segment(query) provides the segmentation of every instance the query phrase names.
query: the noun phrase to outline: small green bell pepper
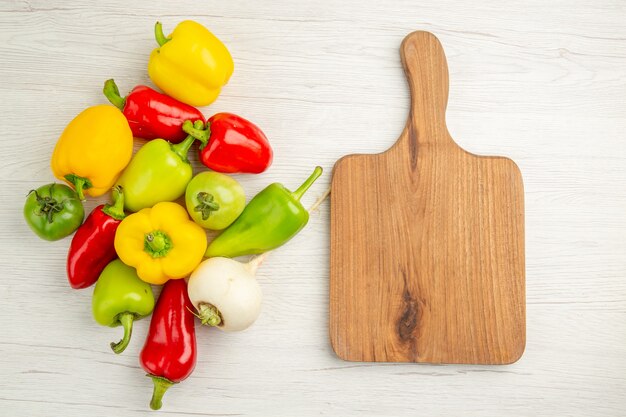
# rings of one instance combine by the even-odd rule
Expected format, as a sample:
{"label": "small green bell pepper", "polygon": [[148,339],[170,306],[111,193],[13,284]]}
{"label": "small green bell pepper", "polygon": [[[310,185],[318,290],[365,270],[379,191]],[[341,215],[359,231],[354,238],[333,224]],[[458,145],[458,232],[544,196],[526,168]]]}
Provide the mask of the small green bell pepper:
{"label": "small green bell pepper", "polygon": [[63,184],[52,183],[30,191],[26,200],[23,211],[24,217],[29,226],[40,238],[51,241],[58,240],[67,236],[74,232],[81,225],[84,217],[84,208],[76,192],[69,187]]}
{"label": "small green bell pepper", "polygon": [[186,189],[185,198],[187,210],[193,220],[205,229],[216,230],[222,230],[229,226],[241,213],[245,206],[245,194],[241,185],[234,179],[218,172],[206,171],[198,174],[190,181]]}
{"label": "small green bell pepper", "polygon": [[[195,140],[191,135],[176,145],[162,139],[155,139],[148,142],[139,149],[116,183],[124,188],[124,204],[126,209],[133,212],[153,206],[158,202],[167,201],[174,201],[183,195],[188,184],[192,177],[192,168],[187,157],[188,152]],[[204,124],[199,119],[195,125],[201,128]]]}
{"label": "small green bell pepper", "polygon": [[309,219],[309,214],[299,201],[302,196],[322,173],[322,168],[318,166],[311,175],[295,192],[291,192],[279,183],[271,184],[260,192],[250,201],[241,214],[225,231],[214,239],[208,247],[205,256],[210,257],[234,257],[251,254],[259,254],[276,248],[284,244],[297,234],[307,223]]}
{"label": "small green bell pepper", "polygon": [[134,268],[126,265],[120,260],[116,259],[108,264],[100,275],[95,287],[92,300],[92,309],[94,318],[100,325],[114,327],[122,325],[124,329],[124,335],[121,341],[117,343],[111,343],[112,350],[118,354],[124,351],[128,344],[132,333],[132,325],[134,320],[140,319],[150,314],[154,307],[155,301],[150,285],[139,278]]}

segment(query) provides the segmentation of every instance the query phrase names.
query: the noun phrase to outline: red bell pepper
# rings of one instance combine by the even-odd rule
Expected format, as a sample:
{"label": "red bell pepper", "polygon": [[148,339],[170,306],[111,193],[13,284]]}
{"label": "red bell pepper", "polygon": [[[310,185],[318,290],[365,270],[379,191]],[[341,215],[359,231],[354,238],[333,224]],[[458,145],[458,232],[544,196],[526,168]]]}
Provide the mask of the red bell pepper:
{"label": "red bell pepper", "polygon": [[113,192],[114,196],[114,201],[112,205],[100,205],[93,210],[82,225],[78,228],[71,242],[67,259],[67,276],[71,287],[75,289],[87,288],[95,283],[101,273],[108,264],[117,257],[114,245],[114,239],[117,228],[125,216],[124,209],[123,193],[120,187],[116,187]]}
{"label": "red bell pepper", "polygon": [[164,286],[154,309],[146,341],[140,355],[140,363],[143,368],[153,380],[154,386],[150,407],[155,410],[162,408],[162,396],[170,386],[187,378],[193,371],[196,361],[196,344],[193,308],[187,293],[187,282],[183,279],[175,279],[167,282]]}
{"label": "red bell pepper", "polygon": [[164,94],[160,93],[149,87],[142,85],[137,86],[125,97],[121,97],[117,86],[112,79],[105,81],[103,93],[112,104],[119,108],[127,119],[134,137],[146,139],[162,138],[173,143],[178,143],[184,140],[188,135],[181,129],[184,122],[189,120],[192,124],[199,119],[205,124],[205,118],[199,110],[192,106],[181,102]]}
{"label": "red bell pepper", "polygon": [[202,142],[200,149],[200,159],[203,164],[212,170],[225,173],[260,173],[266,170],[272,163],[273,151],[265,135],[258,126],[239,116],[229,113],[219,113],[209,118],[204,129],[196,129],[190,121],[183,124],[184,131]]}

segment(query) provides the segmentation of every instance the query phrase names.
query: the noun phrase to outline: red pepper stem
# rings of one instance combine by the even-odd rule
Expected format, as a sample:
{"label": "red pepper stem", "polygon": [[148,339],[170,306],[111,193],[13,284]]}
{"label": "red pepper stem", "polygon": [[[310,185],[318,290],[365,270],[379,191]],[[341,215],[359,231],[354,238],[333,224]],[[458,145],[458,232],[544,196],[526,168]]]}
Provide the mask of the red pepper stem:
{"label": "red pepper stem", "polygon": [[64,176],[67,181],[74,185],[75,190],[80,200],[83,201],[85,200],[84,192],[83,191],[92,187],[91,181],[87,178],[81,177],[75,174],[68,174]]}
{"label": "red pepper stem", "polygon": [[116,343],[112,342],[110,345],[115,354],[119,354],[123,352],[128,345],[132,334],[132,329],[134,317],[133,313],[126,312],[119,315],[118,321],[123,327],[124,333],[123,337],[120,341]]}
{"label": "red pepper stem", "polygon": [[103,207],[102,211],[109,216],[117,220],[122,220],[125,218],[124,207],[124,196],[122,187],[119,185],[114,187],[112,191],[113,199],[113,204],[108,204]]}
{"label": "red pepper stem", "polygon": [[313,172],[301,186],[295,191],[290,194],[297,200],[300,200],[303,195],[320,176],[324,170],[318,165]]}
{"label": "red pepper stem", "polygon": [[156,40],[159,45],[159,46],[163,46],[166,43],[171,40],[171,37],[167,37],[164,35],[161,22],[156,21],[155,27],[154,31]]}
{"label": "red pepper stem", "polygon": [[108,100],[115,106],[122,111],[124,109],[126,102],[126,97],[121,97],[119,90],[116,84],[113,79],[110,79],[105,82],[103,89],[103,93]]}
{"label": "red pepper stem", "polygon": [[150,403],[150,408],[154,410],[159,410],[162,406],[162,398],[165,393],[175,382],[171,381],[166,378],[148,374],[147,376],[151,377],[154,385],[152,397]]}
{"label": "red pepper stem", "polygon": [[188,120],[183,123],[182,129],[186,133],[192,136],[201,142],[202,144],[200,147],[201,151],[208,143],[211,135],[210,123],[208,121],[205,126],[203,126],[197,122],[193,123],[189,120]]}
{"label": "red pepper stem", "polygon": [[[189,133],[188,136],[181,142],[177,144],[171,144],[172,151],[176,153],[183,161],[188,161],[188,157],[187,157],[189,150],[194,142],[197,138]],[[197,120],[192,126],[197,129],[201,129],[204,123],[200,120]],[[184,123],[191,123],[189,120]]]}

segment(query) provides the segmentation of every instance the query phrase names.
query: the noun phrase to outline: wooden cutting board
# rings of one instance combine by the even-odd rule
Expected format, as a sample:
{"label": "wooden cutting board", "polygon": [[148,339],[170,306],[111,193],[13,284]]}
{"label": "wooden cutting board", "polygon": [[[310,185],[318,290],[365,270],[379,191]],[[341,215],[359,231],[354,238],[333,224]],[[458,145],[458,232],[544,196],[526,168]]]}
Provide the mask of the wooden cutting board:
{"label": "wooden cutting board", "polygon": [[401,47],[401,56],[411,93],[411,110],[404,130],[395,145],[384,153],[372,155],[349,155],[339,160],[334,167],[331,198],[330,327],[332,348],[340,358],[353,361],[493,364],[511,364],[521,356],[525,346],[525,277],[523,184],[521,174],[515,163],[508,158],[478,156],[465,151],[454,142],[446,128],[445,115],[448,93],[448,69],[442,46],[435,36],[427,32],[414,32],[405,38]]}

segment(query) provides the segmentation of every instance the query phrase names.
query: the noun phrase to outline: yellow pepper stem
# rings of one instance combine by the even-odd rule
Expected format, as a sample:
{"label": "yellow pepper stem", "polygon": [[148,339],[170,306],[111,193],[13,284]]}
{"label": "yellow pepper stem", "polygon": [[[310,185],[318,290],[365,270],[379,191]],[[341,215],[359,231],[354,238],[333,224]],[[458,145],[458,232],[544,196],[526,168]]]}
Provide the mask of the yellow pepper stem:
{"label": "yellow pepper stem", "polygon": [[78,196],[81,201],[85,200],[84,190],[88,189],[92,187],[91,181],[87,178],[81,177],[77,175],[73,174],[67,174],[64,178],[69,182],[74,185],[74,187]]}
{"label": "yellow pepper stem", "polygon": [[144,251],[154,258],[158,258],[166,256],[172,247],[172,242],[168,235],[160,231],[154,231],[145,235],[144,242]]}
{"label": "yellow pepper stem", "polygon": [[171,40],[171,37],[167,37],[164,35],[161,22],[157,21],[155,25],[155,36],[156,40],[159,45],[159,46],[163,46],[166,43]]}

